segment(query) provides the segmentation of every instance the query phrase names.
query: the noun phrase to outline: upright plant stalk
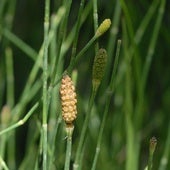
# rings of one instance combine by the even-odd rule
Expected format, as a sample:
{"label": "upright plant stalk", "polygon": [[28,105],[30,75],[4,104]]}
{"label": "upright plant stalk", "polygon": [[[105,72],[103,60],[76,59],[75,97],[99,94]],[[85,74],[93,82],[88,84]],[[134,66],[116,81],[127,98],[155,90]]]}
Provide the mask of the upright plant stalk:
{"label": "upright plant stalk", "polygon": [[[84,0],[81,0],[79,9],[77,21],[75,31],[76,29],[75,33],[75,37],[73,43],[72,52],[70,61],[70,65],[72,66],[75,61],[75,59],[77,48],[77,44],[79,32],[81,24],[81,18],[84,6]],[[70,67],[69,68],[68,72],[69,72],[71,75],[72,67]]]}
{"label": "upright plant stalk", "polygon": [[[75,40],[77,39],[73,36],[76,36],[76,31],[77,25],[74,25],[70,32],[66,38],[67,39],[63,42],[61,50],[61,57],[63,57],[66,53],[74,40]],[[81,14],[81,18],[80,21],[81,19],[80,23],[80,27],[81,27],[83,23],[84,23],[91,11],[92,5],[92,3],[88,3],[84,8]],[[83,2],[79,4],[81,5],[79,6],[84,6]],[[83,1],[85,0],[81,0]]]}
{"label": "upright plant stalk", "polygon": [[97,38],[98,37],[94,36],[92,38],[85,46],[76,56],[74,59],[69,65],[67,69],[69,74],[70,74],[74,67],[77,61],[78,62],[82,56],[88,49],[95,41]]}
{"label": "upright plant stalk", "polygon": [[28,112],[24,117],[24,118],[20,120],[16,123],[15,123],[12,125],[0,131],[0,136],[18,127],[24,124],[29,118],[37,108],[39,104],[38,101]]}
{"label": "upright plant stalk", "polygon": [[118,33],[119,26],[120,20],[121,8],[120,4],[120,0],[116,0],[116,3],[114,11],[116,12],[113,13],[112,20],[112,25],[110,29],[110,31],[108,43],[107,49],[108,55],[108,60],[106,70],[106,76],[104,77],[104,81],[103,85],[106,86],[102,88],[105,89],[105,88],[108,84],[109,80],[109,76],[112,65],[111,65],[113,62],[113,58],[114,52],[116,41],[116,37]]}
{"label": "upright plant stalk", "polygon": [[96,93],[96,92],[97,91],[93,90],[90,98],[88,106],[87,115],[86,115],[84,123],[83,122],[83,127],[81,133],[80,138],[77,149],[76,154],[75,161],[73,167],[74,170],[79,170],[80,166],[80,162],[81,154],[82,150],[85,137],[89,121],[91,113],[92,108],[94,101]]}
{"label": "upright plant stalk", "polygon": [[71,127],[67,127],[67,131],[66,129],[67,133],[67,139],[66,154],[65,165],[64,170],[69,170],[70,168],[71,153],[72,147],[72,135],[74,127],[75,126]]}
{"label": "upright plant stalk", "polygon": [[[5,117],[1,120],[0,124],[4,126],[3,128],[7,127],[9,125],[11,117],[12,117],[11,112],[11,108],[13,108],[14,102],[14,84],[13,67],[13,60],[12,49],[8,47],[7,47],[5,52],[6,54],[6,72],[7,92],[7,105],[3,107],[1,115],[1,117]],[[6,135],[6,134],[0,137],[0,154],[3,159],[6,148],[6,144],[8,140],[7,140],[9,135]],[[11,155],[12,157],[12,154]]]}
{"label": "upright plant stalk", "polygon": [[118,64],[119,57],[120,52],[121,40],[118,40],[117,48],[116,52],[115,63],[114,61],[114,66],[112,74],[111,79],[108,90],[109,90],[109,94],[106,100],[106,103],[103,116],[102,121],[100,128],[98,137],[97,142],[96,150],[91,170],[95,170],[96,168],[96,166],[100,150],[102,139],[104,128],[106,121],[106,120],[108,113],[110,103],[111,99],[111,95],[113,94],[115,86],[115,82],[116,78],[115,79],[116,73],[116,72]]}
{"label": "upright plant stalk", "polygon": [[125,102],[124,107],[125,115],[126,139],[127,140],[126,145],[126,170],[136,170],[137,168],[137,162],[135,158],[137,156],[135,155],[137,148],[136,150],[135,135],[135,131],[132,120],[133,107],[132,96],[131,79],[131,66],[129,62],[128,61],[129,58],[127,45],[128,40],[127,33],[127,29],[125,24],[123,24],[123,31],[124,37],[125,61],[127,62],[127,66],[125,78]]}
{"label": "upright plant stalk", "polygon": [[53,68],[52,71],[51,84],[54,84],[56,77],[58,67],[57,67],[59,62],[61,58],[60,59],[61,53],[61,46],[64,40],[66,32],[68,20],[69,15],[72,2],[72,0],[64,0],[63,2],[63,6],[64,6],[66,10],[65,14],[64,19],[63,19],[59,29],[59,33],[57,43],[57,49],[56,47],[57,53],[55,59],[53,66],[52,64]]}
{"label": "upright plant stalk", "polygon": [[[165,10],[165,6],[166,2],[167,1],[163,0],[160,2],[160,6],[158,10],[158,13],[153,30],[152,36],[151,36],[149,45],[145,61],[142,74],[141,81],[141,95],[139,99],[140,100],[139,107],[140,110],[143,104],[144,98],[144,93],[146,85],[146,83],[150,67],[152,60],[152,58],[154,54],[156,44],[158,35],[159,33],[159,29],[160,29],[163,16]],[[137,125],[135,126],[139,129],[142,124],[143,120],[142,116],[142,112],[139,110],[140,111],[136,113],[135,118],[139,120]]]}
{"label": "upright plant stalk", "polygon": [[[56,149],[56,145],[55,141],[57,132],[58,132],[58,128],[61,122],[61,120],[60,116],[56,114],[56,110],[59,106],[59,99],[58,101],[59,96],[58,92],[59,88],[58,86],[52,87],[52,86],[51,82],[48,88],[48,107],[50,107],[49,110],[49,118],[48,125],[50,129],[49,133],[48,134],[48,154],[49,152],[48,161],[48,169],[52,169],[54,157],[59,157],[55,155]],[[62,19],[63,18],[66,11],[66,8],[63,6],[59,8],[56,14],[54,14],[51,18],[51,26],[49,32],[49,40],[50,42],[50,38],[52,40],[51,43],[49,42],[50,48],[50,63],[51,69],[49,68],[51,74],[51,70],[53,72],[52,68],[53,70],[54,65],[53,65],[56,59],[57,44],[58,30],[59,24],[61,23]],[[61,74],[63,66],[61,65],[63,64],[59,64],[57,67],[57,74]]]}
{"label": "upright plant stalk", "polygon": [[[24,89],[20,98],[20,100],[18,104],[16,105],[12,111],[15,115],[15,120],[18,120],[22,111],[25,106],[32,98],[31,96],[35,96],[33,95],[36,94],[42,85],[41,84],[41,76],[39,80],[36,80],[35,84],[33,85],[34,82],[36,78],[38,72],[41,66],[42,69],[43,67],[42,63],[43,59],[43,54],[44,44],[43,44],[40,49],[38,55],[37,53],[37,58],[31,71],[28,77],[26,85]],[[64,15],[65,11],[65,9],[61,7],[58,12],[56,18],[54,19],[58,21],[55,22],[56,26],[61,21],[61,17]],[[49,45],[52,39],[54,34],[54,30],[50,30],[49,33],[48,38],[48,42],[47,44]],[[28,93],[31,94],[28,99]]]}
{"label": "upright plant stalk", "polygon": [[[6,63],[9,70],[7,70],[7,103],[11,110],[14,104],[14,89],[13,66],[13,59],[12,52],[10,53],[7,49],[6,54],[8,58],[6,59]],[[3,19],[1,24],[0,25],[5,27],[10,30],[11,30],[13,24],[13,20],[16,6],[16,0],[12,1],[10,1],[5,4],[7,5],[2,7],[5,7],[3,12],[7,11],[4,14]],[[15,140],[7,140],[6,138],[7,144],[7,155],[6,153],[7,161],[8,165],[10,169],[16,169],[16,160],[15,155],[16,153]],[[4,42],[3,44],[7,46],[5,48],[9,46],[9,44],[8,40],[4,40]],[[15,139],[15,132],[12,132],[10,135],[11,138]],[[0,27],[0,32],[1,32],[2,27],[1,29]],[[9,82],[12,81],[11,83]],[[4,20],[4,24],[3,22]],[[11,89],[10,87],[11,85]],[[10,93],[11,91],[11,95]]]}
{"label": "upright plant stalk", "polygon": [[157,143],[157,141],[155,137],[153,137],[150,139],[149,150],[149,155],[148,166],[148,170],[151,170],[152,168],[153,161],[153,157]]}
{"label": "upright plant stalk", "polygon": [[[3,107],[0,114],[0,126],[1,124],[0,129],[1,130],[7,128],[10,122],[11,116],[11,111],[9,106],[7,105],[3,106]],[[0,155],[3,160],[4,158],[6,149],[6,145],[7,141],[9,135],[7,134],[2,135],[4,136],[0,136]]]}
{"label": "upright plant stalk", "polygon": [[73,69],[75,65],[80,59],[82,56],[89,48],[95,41],[97,39],[105,33],[110,27],[111,23],[110,19],[105,19],[100,25],[97,30],[95,34],[85,46],[73,59],[72,63],[71,61],[68,67],[63,74],[59,79],[55,81],[54,86],[63,78],[61,77],[67,73],[70,74]]}
{"label": "upright plant stalk", "polygon": [[46,0],[45,3],[45,9],[44,26],[44,39],[43,60],[43,106],[42,123],[42,127],[43,145],[43,170],[47,170],[47,137],[47,117],[48,113],[47,96],[47,88],[48,66],[48,38],[49,24],[50,0]]}
{"label": "upright plant stalk", "polygon": [[14,75],[13,70],[13,57],[11,48],[7,48],[6,51],[6,66],[7,70],[6,68],[7,76],[7,105],[11,108],[13,108],[14,102],[14,78],[13,73]]}
{"label": "upright plant stalk", "polygon": [[[93,0],[93,15],[94,27],[94,31],[95,33],[98,27],[98,13],[97,4],[97,0]],[[98,41],[95,45],[95,55],[96,55],[99,49],[99,46]]]}
{"label": "upright plant stalk", "polygon": [[70,63],[70,64],[67,69],[69,72],[70,74],[70,72],[73,68],[75,66],[76,62],[80,61],[79,60],[82,56],[95,41],[96,40],[106,32],[110,27],[111,23],[110,19],[105,19],[100,25],[96,31],[95,34],[91,39],[80,52],[76,55],[75,60],[74,62]]}
{"label": "upright plant stalk", "polygon": [[[142,39],[142,37],[143,37],[147,27],[149,24],[152,18],[154,13],[156,10],[158,4],[158,0],[154,0],[146,14],[143,19],[134,36],[134,43],[130,46],[128,50],[129,56],[128,62],[130,62],[132,59],[135,49],[134,44],[137,46],[138,46]],[[125,68],[123,72],[122,70],[122,74],[126,73],[125,72]],[[126,11],[126,7],[125,7],[122,9]],[[124,12],[125,14],[126,15],[127,12]],[[126,17],[128,18],[128,16],[126,16]]]}
{"label": "upright plant stalk", "polygon": [[95,97],[99,86],[104,75],[104,72],[107,59],[107,54],[105,49],[100,49],[96,55],[94,60],[92,76],[92,93],[90,98],[87,112],[83,126],[81,133],[80,139],[79,141],[77,150],[76,155],[74,166],[74,170],[80,169],[80,161],[83,145],[84,142],[87,129],[91,114],[91,112]]}
{"label": "upright plant stalk", "polygon": [[3,34],[5,37],[6,38],[10,41],[16,46],[20,49],[26,54],[34,61],[35,61],[37,56],[37,52],[23,41],[14,34],[7,29],[3,29]]}
{"label": "upright plant stalk", "polygon": [[142,80],[144,88],[145,86],[149,70],[152,60],[152,59],[154,53],[157,40],[159,32],[160,29],[163,16],[165,10],[166,0],[163,0],[160,2],[160,6],[158,12],[158,16],[157,16],[155,24],[149,45],[148,52],[146,56],[146,58],[144,66]]}

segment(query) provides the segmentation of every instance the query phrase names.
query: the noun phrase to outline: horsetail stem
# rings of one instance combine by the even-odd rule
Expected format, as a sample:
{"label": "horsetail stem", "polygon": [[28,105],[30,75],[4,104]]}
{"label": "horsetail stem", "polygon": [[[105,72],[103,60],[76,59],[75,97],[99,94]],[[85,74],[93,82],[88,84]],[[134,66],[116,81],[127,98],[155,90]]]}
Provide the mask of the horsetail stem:
{"label": "horsetail stem", "polygon": [[157,139],[154,137],[153,136],[150,140],[149,149],[149,159],[148,166],[148,170],[151,170],[152,169],[153,155],[154,154],[157,143]]}

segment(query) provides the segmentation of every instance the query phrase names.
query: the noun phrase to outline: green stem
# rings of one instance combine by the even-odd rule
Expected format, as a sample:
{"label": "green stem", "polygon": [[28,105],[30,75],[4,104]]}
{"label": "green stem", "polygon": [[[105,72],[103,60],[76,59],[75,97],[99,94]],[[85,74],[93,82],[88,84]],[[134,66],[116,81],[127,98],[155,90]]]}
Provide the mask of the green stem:
{"label": "green stem", "polygon": [[89,48],[95,41],[98,37],[95,36],[93,37],[92,38],[86,45],[76,56],[76,57],[73,58],[71,63],[70,63],[68,67],[64,72],[55,82],[52,86],[53,86],[53,87],[59,83],[62,78],[64,74],[69,73],[67,74],[71,74],[72,71],[75,65],[80,59],[82,56]]}
{"label": "green stem", "polygon": [[84,0],[81,0],[80,6],[78,14],[77,23],[76,22],[75,37],[73,43],[72,51],[70,63],[70,71],[68,68],[69,71],[67,72],[71,73],[72,69],[71,67],[74,63],[76,55],[77,48],[77,44],[79,32],[81,24],[81,19],[82,13],[84,6]]}
{"label": "green stem", "polygon": [[148,53],[147,53],[145,62],[144,66],[142,79],[143,85],[143,87],[145,87],[147,78],[148,76],[149,69],[151,64],[153,55],[154,53],[157,40],[157,39],[161,25],[162,20],[165,9],[166,4],[166,0],[162,0],[160,4],[160,5],[157,18],[156,19],[155,25],[152,32],[151,40],[149,44]]}
{"label": "green stem", "polygon": [[155,25],[154,25],[151,38],[150,39],[149,47],[147,53],[143,69],[141,80],[141,86],[140,93],[139,100],[138,109],[139,109],[136,114],[135,118],[139,120],[136,126],[139,130],[141,126],[143,121],[142,115],[142,111],[141,110],[143,105],[144,97],[144,93],[146,85],[147,79],[149,72],[150,67],[152,62],[152,60],[154,53],[156,45],[157,39],[159,33],[159,29],[160,29],[163,16],[165,9],[165,0],[162,0],[159,8],[158,15],[156,19]]}
{"label": "green stem", "polygon": [[45,2],[45,8],[44,25],[44,39],[43,60],[43,106],[42,123],[42,127],[43,133],[42,131],[43,141],[43,170],[46,170],[47,168],[47,135],[47,117],[48,113],[47,96],[47,87],[48,69],[48,41],[49,21],[50,6],[50,2],[51,1],[47,0]]}
{"label": "green stem", "polygon": [[11,48],[7,48],[6,51],[6,64],[7,80],[7,103],[10,108],[12,108],[14,104],[14,78],[13,73],[14,75],[13,70],[13,59],[12,52]]}
{"label": "green stem", "polygon": [[97,38],[98,37],[94,36],[92,38],[86,45],[77,55],[73,60],[72,63],[71,62],[67,69],[68,73],[70,74],[73,69],[75,65],[80,59],[82,56],[89,48],[95,41]]}
{"label": "green stem", "polygon": [[[74,40],[76,33],[76,31],[77,25],[74,25],[72,29],[66,38],[67,39],[63,42],[61,50],[61,58],[65,55],[71,45]],[[90,3],[86,4],[86,5],[83,11],[82,12],[81,17],[80,26],[80,28],[82,24],[83,24],[90,13],[91,11],[92,6],[91,4],[93,3]],[[82,4],[81,2],[80,6],[83,6],[84,6],[84,4],[82,5]]]}
{"label": "green stem", "polygon": [[114,70],[113,68],[111,79],[108,90],[108,98],[106,99],[106,103],[103,116],[102,121],[100,128],[98,137],[97,142],[96,150],[91,170],[95,170],[96,168],[97,161],[100,150],[102,139],[104,128],[106,122],[107,114],[108,116],[109,107],[111,99],[111,97],[113,93],[115,88],[116,72],[118,66],[118,62],[120,54],[120,52],[121,40],[118,40],[118,42],[117,47],[115,60],[114,65]]}
{"label": "green stem", "polygon": [[67,142],[66,153],[65,166],[64,170],[69,170],[70,168],[71,153],[72,147],[72,135],[74,127],[66,127],[67,135]]}
{"label": "green stem", "polygon": [[60,61],[61,57],[61,48],[63,41],[64,41],[67,28],[68,17],[70,12],[70,8],[72,3],[72,0],[68,0],[66,1],[67,0],[63,1],[63,5],[65,8],[66,9],[65,14],[59,29],[59,35],[57,41],[57,49],[56,47],[57,52],[54,62],[53,68],[52,71],[51,83],[52,85],[55,81],[56,76],[58,67],[57,67]]}
{"label": "green stem", "polygon": [[3,35],[10,41],[20,49],[32,59],[35,61],[37,56],[37,52],[28,45],[23,41],[20,39],[14,34],[7,29],[3,29]]}
{"label": "green stem", "polygon": [[3,130],[0,131],[0,136],[18,127],[24,124],[29,118],[37,108],[39,104],[38,101],[30,110],[25,116],[24,118],[20,120],[16,123]]}
{"label": "green stem", "polygon": [[112,23],[110,31],[109,39],[107,48],[108,56],[107,65],[105,73],[106,73],[103,81],[103,86],[106,86],[102,88],[105,89],[108,84],[109,80],[110,71],[112,66],[113,61],[113,57],[115,48],[116,41],[116,37],[118,33],[120,20],[121,8],[120,4],[120,0],[117,0],[116,3],[115,10],[113,11],[115,11],[112,18]]}
{"label": "green stem", "polygon": [[76,153],[75,161],[73,167],[74,170],[78,170],[80,167],[80,159],[83,146],[85,138],[88,125],[90,118],[92,108],[96,94],[96,90],[93,90],[89,101],[88,110],[86,115],[85,120],[83,124],[83,127],[81,132],[80,139],[78,145],[78,147]]}
{"label": "green stem", "polygon": [[[98,27],[98,13],[97,4],[97,0],[93,0],[93,13],[94,27],[94,32],[95,34]],[[98,41],[95,45],[95,55],[96,55],[99,49],[99,45]]]}
{"label": "green stem", "polygon": [[125,84],[125,100],[124,105],[125,119],[126,137],[126,170],[136,170],[137,162],[135,158],[136,149],[135,142],[135,130],[133,124],[132,118],[133,110],[132,90],[132,86],[131,71],[131,66],[129,61],[128,48],[128,44],[127,29],[125,24],[123,24],[123,32],[124,38],[123,36],[124,42],[124,47],[125,59],[124,59],[127,64],[126,67]]}

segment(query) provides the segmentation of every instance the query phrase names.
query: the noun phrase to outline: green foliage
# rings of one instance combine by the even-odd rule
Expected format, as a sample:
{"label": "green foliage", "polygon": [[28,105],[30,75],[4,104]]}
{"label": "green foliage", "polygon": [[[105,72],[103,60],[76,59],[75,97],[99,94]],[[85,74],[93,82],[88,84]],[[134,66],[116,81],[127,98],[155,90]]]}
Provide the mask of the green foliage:
{"label": "green foliage", "polygon": [[[43,3],[31,0],[0,0],[0,129],[0,169],[11,170],[28,170],[32,169],[55,170],[70,169],[79,170],[100,169],[113,170],[136,170],[141,169],[170,170],[170,128],[169,105],[170,97],[169,60],[168,56],[169,52],[170,36],[168,29],[168,1],[164,0],[140,1],[128,0],[117,0],[108,2],[95,0],[87,1],[83,0],[79,1],[66,0],[58,1],[47,0]],[[61,104],[59,90],[62,76],[67,73],[72,77],[76,86],[78,115],[70,134],[69,134],[61,115]],[[97,61],[95,57],[101,47],[107,55],[107,61],[101,61],[106,66],[101,75],[92,72],[99,69],[92,64]],[[95,74],[100,80],[98,87],[94,89],[92,82]],[[154,135],[158,143],[154,145],[154,149],[147,145]],[[101,23],[106,25],[100,27]]]}

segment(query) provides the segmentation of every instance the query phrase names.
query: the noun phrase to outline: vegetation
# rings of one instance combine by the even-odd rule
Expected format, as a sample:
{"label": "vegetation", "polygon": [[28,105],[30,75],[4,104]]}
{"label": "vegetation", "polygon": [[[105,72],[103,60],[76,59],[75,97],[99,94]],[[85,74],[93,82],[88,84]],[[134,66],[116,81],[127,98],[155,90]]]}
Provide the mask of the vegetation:
{"label": "vegetation", "polygon": [[[169,75],[170,69],[168,65],[169,57],[170,32],[168,30],[168,7],[169,3],[165,0],[156,0],[148,1],[144,0],[134,1],[117,0],[111,1],[93,0],[89,1],[81,0],[77,1],[67,0],[53,1],[47,0],[43,2],[30,0],[0,0],[0,7],[0,136],[0,169],[9,170],[23,170],[38,169],[49,170],[90,170],[115,170],[145,170],[166,170],[170,169],[170,109],[169,105],[170,97]],[[61,90],[61,80],[63,84]],[[68,80],[65,83],[66,76]]]}

